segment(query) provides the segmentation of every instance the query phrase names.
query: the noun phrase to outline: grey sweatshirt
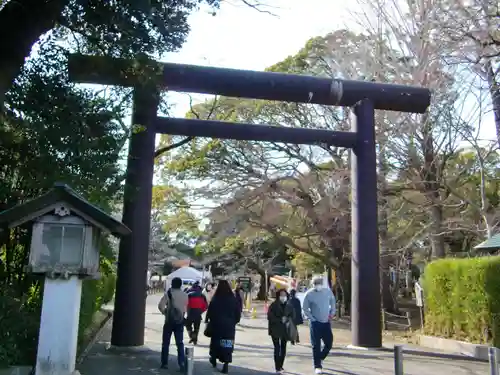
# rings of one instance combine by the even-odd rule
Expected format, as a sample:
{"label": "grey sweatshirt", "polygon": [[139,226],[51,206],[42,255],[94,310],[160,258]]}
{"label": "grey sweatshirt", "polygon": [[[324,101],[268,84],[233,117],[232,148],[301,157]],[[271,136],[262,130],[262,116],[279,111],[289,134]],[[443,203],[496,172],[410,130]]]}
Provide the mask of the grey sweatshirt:
{"label": "grey sweatshirt", "polygon": [[[188,299],[188,295],[180,289],[174,289],[172,288],[170,289],[172,297],[172,304],[183,313],[187,312]],[[168,296],[168,292],[164,294],[159,302],[158,307],[159,311],[163,314],[165,314],[165,311],[170,302],[170,298]]]}
{"label": "grey sweatshirt", "polygon": [[319,291],[312,289],[307,291],[304,300],[303,305],[303,309],[304,313],[310,321],[314,322],[315,321],[325,323],[329,322],[329,317],[335,315],[336,305],[336,301],[334,296],[332,292],[329,288],[324,288]]}

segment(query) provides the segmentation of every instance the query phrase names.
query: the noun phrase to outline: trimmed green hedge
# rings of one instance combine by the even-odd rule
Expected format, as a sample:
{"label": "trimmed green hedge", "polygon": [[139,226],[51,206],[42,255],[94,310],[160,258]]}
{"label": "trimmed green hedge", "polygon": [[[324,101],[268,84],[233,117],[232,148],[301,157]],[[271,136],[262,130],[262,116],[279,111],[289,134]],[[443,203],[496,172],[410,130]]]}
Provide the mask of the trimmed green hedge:
{"label": "trimmed green hedge", "polygon": [[424,277],[425,305],[425,334],[468,341],[476,343],[493,344],[500,347],[500,257],[489,257],[458,259],[443,259],[435,261],[426,266]]}

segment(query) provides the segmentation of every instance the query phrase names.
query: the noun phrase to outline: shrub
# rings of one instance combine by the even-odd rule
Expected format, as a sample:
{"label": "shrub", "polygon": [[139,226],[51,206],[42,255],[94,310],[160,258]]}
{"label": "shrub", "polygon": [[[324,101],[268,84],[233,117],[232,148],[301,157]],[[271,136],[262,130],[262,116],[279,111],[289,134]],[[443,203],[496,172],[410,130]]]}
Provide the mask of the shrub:
{"label": "shrub", "polygon": [[479,258],[459,259],[443,259],[432,262],[426,268],[424,278],[425,304],[425,330],[427,334],[479,343],[491,343],[496,346],[500,346],[500,257],[483,257]]}
{"label": "shrub", "polygon": [[[16,293],[10,293],[13,289],[7,288],[0,290],[0,368],[13,365],[33,365],[36,358],[36,353],[40,319],[43,288],[43,280],[39,281],[30,286],[27,293],[21,297],[16,297]],[[101,279],[83,281],[79,328],[79,344],[82,343],[83,336],[88,327],[92,324],[94,315],[102,305],[110,301],[114,294],[116,274],[109,259],[102,257],[101,262]]]}
{"label": "shrub", "polygon": [[111,301],[114,294],[116,279],[116,275],[114,270],[107,259],[101,259],[101,278],[97,280],[88,280],[83,282],[82,293],[82,300],[80,309],[79,332],[79,343],[82,343],[83,336],[88,327],[92,326],[94,315],[95,313],[100,310],[101,306]]}
{"label": "shrub", "polygon": [[36,357],[36,351],[39,327],[41,306],[40,288],[38,283],[29,288],[28,292],[22,297],[17,297],[13,288],[2,288],[0,295],[0,368],[13,364],[27,364],[32,363]]}

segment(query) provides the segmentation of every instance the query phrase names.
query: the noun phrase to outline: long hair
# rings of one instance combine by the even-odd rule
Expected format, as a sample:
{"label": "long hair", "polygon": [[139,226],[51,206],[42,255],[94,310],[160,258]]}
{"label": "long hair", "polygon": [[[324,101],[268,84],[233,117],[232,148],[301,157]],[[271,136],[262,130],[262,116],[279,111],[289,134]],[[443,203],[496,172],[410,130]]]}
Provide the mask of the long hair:
{"label": "long hair", "polygon": [[214,294],[214,298],[219,297],[219,298],[228,297],[233,297],[235,298],[230,286],[227,280],[220,280],[218,283],[216,290]]}

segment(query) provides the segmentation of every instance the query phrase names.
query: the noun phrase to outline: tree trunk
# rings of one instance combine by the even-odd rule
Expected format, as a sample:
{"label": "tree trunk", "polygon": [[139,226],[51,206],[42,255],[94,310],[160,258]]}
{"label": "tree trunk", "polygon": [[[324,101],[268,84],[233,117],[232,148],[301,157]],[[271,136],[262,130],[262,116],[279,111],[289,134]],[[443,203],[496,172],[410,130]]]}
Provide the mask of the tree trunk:
{"label": "tree trunk", "polygon": [[257,296],[257,300],[262,301],[266,301],[267,299],[267,294],[270,282],[270,279],[272,275],[267,275],[267,289],[266,286],[266,273],[264,272],[260,272],[260,270],[256,270],[259,274],[261,278],[261,284],[260,282],[259,290]]}
{"label": "tree trunk", "polygon": [[438,162],[434,148],[433,129],[433,121],[427,113],[422,117],[422,138],[421,143],[424,160],[424,164],[420,173],[423,187],[423,193],[426,197],[429,205],[430,217],[431,224],[430,229],[430,238],[433,258],[441,258],[445,257],[445,244],[442,229],[443,217],[441,197],[439,189],[441,176],[437,166]]}
{"label": "tree trunk", "polygon": [[351,264],[350,259],[346,259],[348,260],[342,262],[339,267],[336,271],[337,275],[337,279],[340,289],[340,294],[339,298],[343,307],[343,315],[347,315],[350,316],[351,296]]}
{"label": "tree trunk", "polygon": [[431,243],[432,255],[433,258],[441,258],[445,257],[445,244],[444,237],[442,234],[442,224],[443,218],[442,205],[435,203],[430,207],[431,225],[431,235],[430,239]]}
{"label": "tree trunk", "polygon": [[13,82],[20,72],[24,64],[25,59],[30,55],[33,45],[38,41],[41,36],[55,27],[58,19],[68,1],[69,0],[52,0],[48,1],[36,0],[28,0],[18,1],[14,0],[6,3],[0,12],[0,33],[3,37],[0,46],[0,105],[5,101],[5,94],[11,87]]}
{"label": "tree trunk", "polygon": [[328,285],[331,291],[332,289],[333,291],[332,278],[333,274],[331,265],[326,267],[327,277]]}
{"label": "tree trunk", "polygon": [[387,189],[387,182],[386,178],[388,171],[388,167],[386,162],[385,153],[381,150],[379,153],[379,190],[381,193],[379,196],[379,229],[380,251],[380,277],[381,287],[382,305],[385,310],[389,312],[396,312],[396,306],[391,288],[390,273],[390,266],[392,259],[389,248],[388,221],[387,207],[388,205],[386,193]]}
{"label": "tree trunk", "polygon": [[486,71],[489,91],[491,96],[494,118],[495,125],[496,131],[497,141],[500,147],[500,85],[495,74],[491,59],[486,63]]}

